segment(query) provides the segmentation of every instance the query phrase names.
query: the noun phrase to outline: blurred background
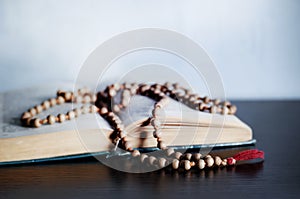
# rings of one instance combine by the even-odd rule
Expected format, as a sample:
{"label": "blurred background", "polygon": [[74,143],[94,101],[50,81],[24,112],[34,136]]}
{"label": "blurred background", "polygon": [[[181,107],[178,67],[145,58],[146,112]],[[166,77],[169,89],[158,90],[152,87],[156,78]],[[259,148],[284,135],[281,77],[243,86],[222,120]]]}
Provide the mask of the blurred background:
{"label": "blurred background", "polygon": [[226,0],[193,1],[157,0],[147,1],[121,0],[117,1],[113,0],[102,1],[98,0],[25,0],[0,0],[0,92],[28,87],[40,84],[50,84],[56,81],[74,81],[82,65],[91,52],[99,45],[113,36],[133,29],[153,27],[173,30],[192,39],[204,48],[215,63],[223,81],[227,97],[233,99],[300,99],[300,93],[300,55],[300,27],[299,23],[300,11],[300,0]]}

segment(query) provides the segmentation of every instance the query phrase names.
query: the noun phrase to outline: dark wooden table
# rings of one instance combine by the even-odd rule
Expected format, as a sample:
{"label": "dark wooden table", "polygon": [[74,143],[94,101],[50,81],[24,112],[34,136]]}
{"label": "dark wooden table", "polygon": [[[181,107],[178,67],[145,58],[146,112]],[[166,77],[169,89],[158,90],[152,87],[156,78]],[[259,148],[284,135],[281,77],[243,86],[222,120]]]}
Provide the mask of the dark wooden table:
{"label": "dark wooden table", "polygon": [[265,160],[264,164],[244,165],[233,168],[196,172],[191,171],[186,173],[170,172],[163,170],[150,173],[133,174],[120,172],[109,168],[96,161],[82,161],[21,166],[0,167],[0,198],[89,198],[93,197],[98,198],[110,197],[121,198],[134,198],[138,197],[149,198],[159,197],[164,198],[256,198],[300,198],[300,158],[299,154],[300,128],[300,101],[251,101],[249,102],[235,102],[239,108],[238,116],[252,127],[257,141],[256,147],[265,151]]}

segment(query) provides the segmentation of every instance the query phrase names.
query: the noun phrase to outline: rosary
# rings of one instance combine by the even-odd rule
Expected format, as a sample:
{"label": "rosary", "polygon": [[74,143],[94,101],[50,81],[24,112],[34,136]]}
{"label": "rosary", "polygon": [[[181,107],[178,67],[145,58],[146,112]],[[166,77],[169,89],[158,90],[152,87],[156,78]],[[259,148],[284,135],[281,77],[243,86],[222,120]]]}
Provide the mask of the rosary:
{"label": "rosary", "polygon": [[[161,123],[157,116],[159,111],[168,104],[170,98],[179,102],[195,110],[217,114],[229,114],[234,115],[237,109],[236,106],[227,101],[222,101],[218,99],[211,99],[207,97],[201,97],[197,94],[193,94],[190,90],[180,86],[176,83],[172,84],[168,82],[164,84],[139,84],[135,83],[113,84],[108,86],[102,91],[95,94],[91,92],[87,88],[79,89],[77,92],[57,91],[57,97],[49,99],[23,113],[21,117],[22,126],[34,127],[38,128],[42,125],[50,125],[57,122],[61,123],[67,120],[71,120],[83,114],[92,113],[99,113],[109,124],[113,130],[110,136],[111,142],[115,145],[115,149],[119,147],[131,153],[134,158],[138,158],[141,162],[159,168],[163,168],[169,165],[175,170],[181,168],[188,170],[195,168],[201,170],[207,168],[232,166],[241,161],[256,159],[264,159],[264,152],[255,149],[242,151],[231,157],[222,159],[220,156],[203,155],[199,153],[183,153],[176,151],[171,147],[167,147],[161,137]],[[129,105],[130,98],[135,95],[140,95],[148,97],[154,100],[155,102],[149,122],[153,128],[153,136],[157,142],[157,148],[165,153],[165,157],[160,157],[150,156],[137,150],[132,148],[130,144],[126,139],[126,134],[123,123],[117,114]],[[43,111],[48,109],[53,106],[65,103],[66,102],[89,104],[91,105],[83,105],[82,107],[73,109],[65,114],[61,113],[56,116],[50,115],[43,119],[36,118],[35,116]],[[116,104],[115,99],[118,94],[120,97],[120,102]]]}

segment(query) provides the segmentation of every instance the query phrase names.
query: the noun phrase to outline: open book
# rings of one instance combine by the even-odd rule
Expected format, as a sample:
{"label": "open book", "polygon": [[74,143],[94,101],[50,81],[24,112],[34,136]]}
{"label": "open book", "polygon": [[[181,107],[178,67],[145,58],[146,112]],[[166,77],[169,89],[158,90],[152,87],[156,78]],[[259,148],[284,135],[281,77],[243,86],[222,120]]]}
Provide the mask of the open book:
{"label": "open book", "polygon": [[[50,93],[56,93],[48,89],[34,89],[7,92],[0,95],[0,107],[2,111],[0,117],[1,124],[0,141],[0,164],[8,164],[80,157],[95,154],[103,154],[107,153],[114,148],[109,137],[112,130],[106,121],[98,114],[89,114],[83,115],[75,120],[65,122],[52,125],[44,125],[39,128],[22,127],[19,122],[19,118],[22,112],[46,99],[52,97]],[[180,148],[186,148],[224,146],[236,146],[254,143],[251,128],[234,115],[227,115],[213,114],[197,111],[170,99],[170,103],[159,113],[159,117],[162,124],[162,138],[168,146]],[[144,96],[136,96],[131,99],[129,106],[123,111],[119,115],[126,127],[127,139],[134,147],[146,150],[155,150],[157,145],[156,140],[153,136],[153,128],[148,122],[153,107],[154,101]],[[55,107],[38,115],[40,119],[49,114],[65,113],[76,106],[81,106],[74,104],[64,104]]]}

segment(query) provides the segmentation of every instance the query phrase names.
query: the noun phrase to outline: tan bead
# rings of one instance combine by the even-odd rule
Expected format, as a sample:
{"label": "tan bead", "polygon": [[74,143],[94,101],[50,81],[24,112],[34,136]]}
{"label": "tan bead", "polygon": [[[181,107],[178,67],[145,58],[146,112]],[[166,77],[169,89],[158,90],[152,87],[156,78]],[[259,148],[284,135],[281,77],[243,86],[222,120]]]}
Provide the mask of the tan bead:
{"label": "tan bead", "polygon": [[85,95],[82,100],[83,103],[90,103],[91,101],[91,97],[89,95]]}
{"label": "tan bead", "polygon": [[181,158],[182,154],[181,152],[175,152],[175,158],[179,160]]}
{"label": "tan bead", "polygon": [[222,162],[222,160],[219,156],[215,156],[215,159],[214,157],[215,160],[214,159],[215,164],[215,165],[220,166]]}
{"label": "tan bead", "polygon": [[148,155],[144,154],[141,154],[140,157],[141,162],[143,163],[146,158],[148,158]]}
{"label": "tan bead", "polygon": [[95,113],[99,110],[98,109],[95,105],[91,105],[89,108],[89,112],[91,113]]}
{"label": "tan bead", "polygon": [[229,112],[229,108],[227,106],[223,106],[225,107],[222,107],[222,112],[220,112],[224,115],[227,115]]}
{"label": "tan bead", "polygon": [[159,129],[161,126],[161,121],[160,123],[159,119],[154,118],[151,120],[151,124],[155,129]]}
{"label": "tan bead", "polygon": [[192,154],[190,153],[186,153],[185,155],[184,153],[184,158],[187,160],[191,160]]}
{"label": "tan bead", "polygon": [[133,157],[137,157],[141,155],[139,151],[140,150],[133,150],[132,155]]}
{"label": "tan bead", "polygon": [[197,165],[199,169],[204,169],[206,164],[204,160],[202,159],[199,160]]}
{"label": "tan bead", "polygon": [[207,103],[211,102],[210,101],[209,97],[205,96],[203,99],[203,102],[207,104]]}
{"label": "tan bead", "polygon": [[91,97],[91,102],[95,102],[97,99],[96,95],[94,93]]}
{"label": "tan bead", "polygon": [[65,103],[65,99],[61,96],[58,96],[56,100],[57,100],[57,104],[61,104]]}
{"label": "tan bead", "polygon": [[39,105],[35,106],[35,108],[37,113],[41,113],[43,111],[43,107],[40,105]]}
{"label": "tan bead", "polygon": [[154,164],[157,160],[157,158],[153,156],[150,156],[148,161],[149,161],[150,166],[151,165],[155,165]]}
{"label": "tan bead", "polygon": [[48,124],[54,124],[56,120],[55,118],[56,117],[52,115],[48,115],[47,118]]}
{"label": "tan bead", "polygon": [[72,93],[70,92],[65,92],[64,96],[66,101],[71,101],[72,97]]}
{"label": "tan bead", "polygon": [[217,113],[218,109],[218,107],[214,105],[212,105],[209,110],[210,112],[210,113],[214,114]]}
{"label": "tan bead", "polygon": [[164,168],[166,165],[166,159],[164,158],[159,158],[159,163],[158,161],[159,165],[159,168]]}
{"label": "tan bead", "polygon": [[168,148],[166,152],[167,156],[170,156],[174,154],[175,152],[173,148]]}
{"label": "tan bead", "polygon": [[64,122],[66,118],[65,114],[58,114],[57,119],[58,117],[58,121],[61,123]]}
{"label": "tan bead", "polygon": [[113,87],[116,91],[120,90],[120,84],[119,83],[115,83],[114,82]]}
{"label": "tan bead", "polygon": [[100,110],[100,114],[103,115],[108,113],[108,109],[106,107],[102,107]]}
{"label": "tan bead", "polygon": [[50,106],[55,106],[57,103],[55,98],[51,98],[50,100],[49,98]]}
{"label": "tan bead", "polygon": [[21,117],[22,121],[23,119],[27,119],[31,117],[32,117],[30,113],[31,112],[24,112]]}
{"label": "tan bead", "polygon": [[80,108],[76,108],[73,110],[75,114],[75,117],[79,117],[81,114],[82,113]]}
{"label": "tan bead", "polygon": [[30,121],[32,125],[32,127],[36,127],[37,128],[41,126],[41,120],[37,118],[33,119]]}
{"label": "tan bead", "polygon": [[234,105],[231,105],[229,109],[231,111],[229,111],[231,115],[232,113],[232,115],[236,113],[237,109],[238,108]]}
{"label": "tan bead", "polygon": [[71,120],[75,118],[75,112],[73,111],[69,111],[67,114],[69,120]]}
{"label": "tan bead", "polygon": [[179,162],[180,164],[179,160],[175,159],[172,161],[172,168],[176,170],[177,169],[179,168]]}
{"label": "tan bead", "polygon": [[190,170],[191,169],[191,165],[189,160],[184,160],[183,164],[185,169],[186,170]]}
{"label": "tan bead", "polygon": [[89,107],[87,106],[82,106],[81,109],[82,114],[86,114],[89,113]]}
{"label": "tan bead", "polygon": [[214,105],[218,106],[219,105],[221,101],[219,99],[215,99],[213,102]]}
{"label": "tan bead", "polygon": [[114,112],[118,113],[120,110],[120,108],[116,103],[113,107]]}
{"label": "tan bead", "polygon": [[214,159],[211,157],[207,157],[206,159],[206,163],[207,167],[212,167],[214,163]]}
{"label": "tan bead", "polygon": [[193,153],[192,159],[197,161],[200,160],[200,159],[202,155],[199,153],[195,153],[194,155]]}
{"label": "tan bead", "polygon": [[32,117],[36,115],[37,113],[36,109],[35,108],[31,108],[30,110],[29,108],[29,113],[30,113]]}
{"label": "tan bead", "polygon": [[47,119],[43,119],[42,121],[41,119],[41,124],[47,124],[48,122],[48,120]]}

